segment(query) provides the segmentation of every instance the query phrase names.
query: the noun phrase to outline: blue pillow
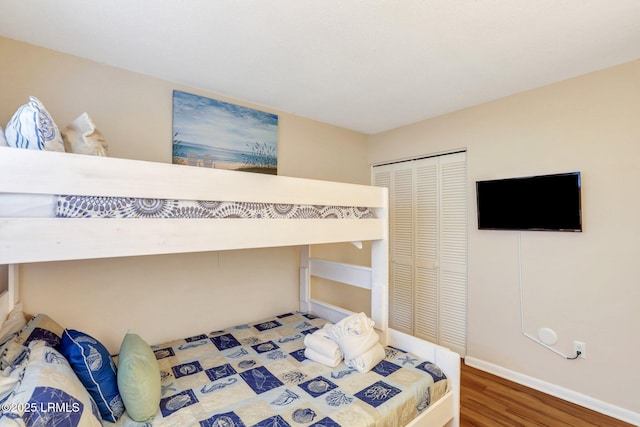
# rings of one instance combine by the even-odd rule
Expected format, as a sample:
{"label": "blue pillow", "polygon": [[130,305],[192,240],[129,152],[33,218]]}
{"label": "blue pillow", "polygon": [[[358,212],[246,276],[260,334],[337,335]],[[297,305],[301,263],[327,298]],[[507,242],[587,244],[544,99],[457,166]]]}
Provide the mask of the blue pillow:
{"label": "blue pillow", "polygon": [[60,346],[60,352],[68,361],[76,374],[96,403],[103,419],[112,422],[116,422],[124,411],[124,405],[118,389],[116,367],[107,349],[96,339],[84,333],[70,329],[64,329]]}

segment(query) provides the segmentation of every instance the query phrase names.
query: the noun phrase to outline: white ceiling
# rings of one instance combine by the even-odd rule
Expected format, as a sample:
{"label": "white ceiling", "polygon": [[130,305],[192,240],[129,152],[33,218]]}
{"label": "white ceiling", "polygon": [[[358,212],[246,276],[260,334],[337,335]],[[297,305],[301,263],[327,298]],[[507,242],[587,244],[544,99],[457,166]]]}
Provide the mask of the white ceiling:
{"label": "white ceiling", "polygon": [[271,108],[369,134],[390,129],[603,68],[640,58],[640,0],[212,0],[0,0],[0,35]]}

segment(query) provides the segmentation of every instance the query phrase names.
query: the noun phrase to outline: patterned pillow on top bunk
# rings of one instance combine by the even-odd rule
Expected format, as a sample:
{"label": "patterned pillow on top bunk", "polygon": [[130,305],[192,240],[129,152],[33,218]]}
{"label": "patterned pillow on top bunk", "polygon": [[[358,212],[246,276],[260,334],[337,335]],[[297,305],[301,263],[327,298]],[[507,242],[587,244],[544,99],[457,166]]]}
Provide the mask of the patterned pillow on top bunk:
{"label": "patterned pillow on top bunk", "polygon": [[5,135],[7,143],[10,147],[40,150],[56,151],[65,152],[64,143],[60,132],[52,117],[39,99],[31,95],[30,101],[19,108],[7,124],[5,131]]}

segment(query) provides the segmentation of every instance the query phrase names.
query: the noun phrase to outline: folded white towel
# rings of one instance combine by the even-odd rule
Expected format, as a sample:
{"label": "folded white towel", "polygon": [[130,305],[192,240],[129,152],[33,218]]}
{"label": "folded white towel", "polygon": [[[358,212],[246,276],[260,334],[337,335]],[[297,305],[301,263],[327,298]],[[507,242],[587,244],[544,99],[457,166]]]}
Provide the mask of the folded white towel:
{"label": "folded white towel", "polygon": [[377,343],[377,344],[360,356],[353,359],[345,359],[345,364],[349,367],[355,369],[361,373],[365,373],[369,371],[385,358],[385,352],[384,348],[381,344]]}
{"label": "folded white towel", "polygon": [[323,325],[322,329],[315,331],[315,333],[328,337],[329,337],[329,333],[330,331],[335,325],[331,323],[328,322]]}
{"label": "folded white towel", "polygon": [[366,333],[357,337],[351,336],[344,337],[339,343],[339,346],[342,351],[345,358],[348,359],[354,359],[364,354],[377,344],[379,343],[379,335],[372,329]]}
{"label": "folded white towel", "polygon": [[338,344],[326,336],[322,330],[319,330],[311,334],[307,334],[304,339],[305,348],[313,350],[315,353],[334,359],[338,358],[342,360],[342,352]]}
{"label": "folded white towel", "polygon": [[336,341],[346,336],[359,336],[374,328],[374,322],[363,313],[360,313],[355,313],[346,317],[332,327],[327,331],[330,337]]}
{"label": "folded white towel", "polygon": [[379,337],[373,328],[374,322],[363,313],[358,313],[349,316],[334,325],[328,332],[329,338],[336,342],[342,351],[343,355],[346,360],[354,359],[364,354],[379,342]]}
{"label": "folded white towel", "polygon": [[310,348],[306,348],[304,353],[305,357],[311,360],[316,362],[333,368],[340,364],[343,359],[342,354],[341,352],[338,357],[333,357],[322,354],[319,353]]}

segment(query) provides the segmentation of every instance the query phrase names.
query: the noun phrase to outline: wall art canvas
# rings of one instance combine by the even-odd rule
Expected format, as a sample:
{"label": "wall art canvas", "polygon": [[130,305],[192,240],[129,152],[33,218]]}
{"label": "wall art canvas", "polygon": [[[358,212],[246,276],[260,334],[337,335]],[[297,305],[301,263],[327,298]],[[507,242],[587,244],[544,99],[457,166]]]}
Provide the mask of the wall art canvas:
{"label": "wall art canvas", "polygon": [[174,89],[173,96],[173,163],[186,165],[272,174],[277,174],[277,149],[278,119],[277,115],[180,91]]}

